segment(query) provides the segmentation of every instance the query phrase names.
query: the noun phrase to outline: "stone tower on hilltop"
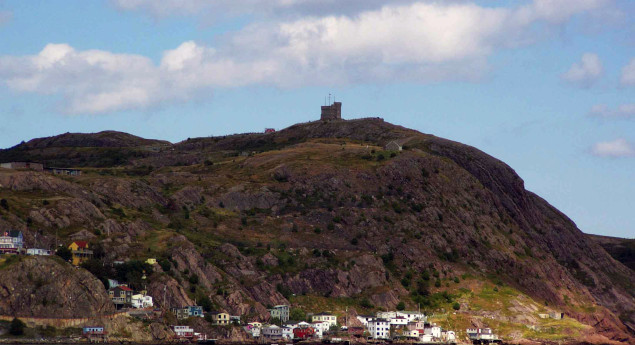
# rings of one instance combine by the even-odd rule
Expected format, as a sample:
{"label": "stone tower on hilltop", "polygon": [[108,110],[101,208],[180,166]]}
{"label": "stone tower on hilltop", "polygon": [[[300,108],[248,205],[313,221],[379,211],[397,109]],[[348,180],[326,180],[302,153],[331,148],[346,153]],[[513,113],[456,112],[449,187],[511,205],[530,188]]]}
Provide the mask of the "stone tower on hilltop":
{"label": "stone tower on hilltop", "polygon": [[340,102],[334,102],[332,105],[328,106],[321,106],[321,120],[325,121],[340,120],[341,120],[341,109],[342,103]]}

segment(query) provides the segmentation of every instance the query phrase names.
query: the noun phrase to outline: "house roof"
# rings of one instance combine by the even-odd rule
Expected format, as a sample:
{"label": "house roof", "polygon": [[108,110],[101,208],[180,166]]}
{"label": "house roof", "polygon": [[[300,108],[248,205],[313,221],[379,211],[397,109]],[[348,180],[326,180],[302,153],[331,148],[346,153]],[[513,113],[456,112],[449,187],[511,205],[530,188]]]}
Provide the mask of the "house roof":
{"label": "house roof", "polygon": [[118,288],[125,291],[134,291],[130,288],[125,286],[118,286],[113,289],[116,289]]}
{"label": "house roof", "polygon": [[86,248],[88,247],[88,243],[85,241],[74,241],[73,243],[77,244],[78,248]]}
{"label": "house roof", "polygon": [[21,231],[17,230],[13,230],[9,231],[9,236],[14,237],[19,237],[21,235]]}
{"label": "house roof", "polygon": [[321,313],[316,314],[313,316],[334,316],[333,314],[325,312],[321,312]]}

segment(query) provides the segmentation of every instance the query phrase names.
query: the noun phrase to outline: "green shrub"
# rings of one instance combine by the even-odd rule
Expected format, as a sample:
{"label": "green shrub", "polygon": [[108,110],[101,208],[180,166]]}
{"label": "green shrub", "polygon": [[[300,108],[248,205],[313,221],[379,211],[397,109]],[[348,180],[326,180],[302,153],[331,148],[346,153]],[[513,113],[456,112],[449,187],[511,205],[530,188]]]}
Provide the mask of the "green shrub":
{"label": "green shrub", "polygon": [[405,306],[406,307],[404,302],[402,301],[401,301],[397,304],[396,308],[398,311],[402,311],[405,310]]}
{"label": "green shrub", "polygon": [[16,336],[20,336],[24,334],[24,331],[26,327],[25,323],[20,320],[21,319],[15,318],[10,322],[9,332],[10,334]]}

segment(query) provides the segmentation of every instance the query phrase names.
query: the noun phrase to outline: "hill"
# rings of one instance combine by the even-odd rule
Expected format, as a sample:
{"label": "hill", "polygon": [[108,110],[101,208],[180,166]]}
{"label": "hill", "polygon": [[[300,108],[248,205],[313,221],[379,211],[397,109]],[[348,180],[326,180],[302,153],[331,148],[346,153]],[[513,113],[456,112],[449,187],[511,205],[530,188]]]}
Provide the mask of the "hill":
{"label": "hill", "polygon": [[[506,164],[472,147],[384,122],[380,119],[316,122],[295,125],[275,133],[189,139],[166,149],[127,158],[118,165],[104,166],[101,155],[84,156],[82,177],[60,178],[45,173],[0,170],[0,197],[7,200],[7,208],[1,209],[0,226],[23,229],[28,240],[51,245],[55,237],[90,240],[103,253],[85,268],[102,280],[122,273],[101,269],[114,260],[128,260],[132,263],[154,257],[160,261],[148,278],[148,289],[160,306],[171,307],[204,300],[207,309],[226,310],[247,320],[267,319],[266,306],[286,303],[303,312],[333,311],[342,317],[346,307],[353,314],[394,308],[400,303],[435,314],[439,323],[459,330],[471,326],[491,326],[508,339],[583,340],[593,336],[625,342],[633,341],[635,273],[611,257],[601,246],[585,237],[571,220],[540,197],[526,190],[522,179]],[[538,314],[551,311],[565,311],[567,319],[559,321],[539,319]],[[383,146],[394,139],[403,145],[404,151],[386,151]],[[31,156],[36,149],[20,151]],[[131,276],[131,284],[141,284]]]}
{"label": "hill", "polygon": [[587,236],[604,248],[614,259],[622,263],[626,266],[635,271],[635,239],[628,239],[605,236],[587,234]]}
{"label": "hill", "polygon": [[132,158],[146,157],[154,153],[168,148],[171,144],[166,141],[150,139],[146,139],[129,134],[115,131],[104,131],[96,133],[66,133],[57,136],[33,139],[27,142],[23,142],[9,149],[0,150],[0,161],[4,162],[15,161],[28,161],[42,163],[46,166],[61,167],[80,167],[93,166],[100,167],[117,166],[129,163]]}

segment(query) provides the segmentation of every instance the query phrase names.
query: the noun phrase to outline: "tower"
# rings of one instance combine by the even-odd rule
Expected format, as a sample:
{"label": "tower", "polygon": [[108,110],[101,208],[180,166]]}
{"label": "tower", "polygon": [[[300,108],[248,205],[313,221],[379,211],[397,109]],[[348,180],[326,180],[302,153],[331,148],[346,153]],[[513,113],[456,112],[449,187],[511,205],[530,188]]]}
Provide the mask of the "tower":
{"label": "tower", "polygon": [[341,120],[341,109],[342,103],[340,102],[335,102],[331,105],[321,107],[321,120],[324,121]]}

